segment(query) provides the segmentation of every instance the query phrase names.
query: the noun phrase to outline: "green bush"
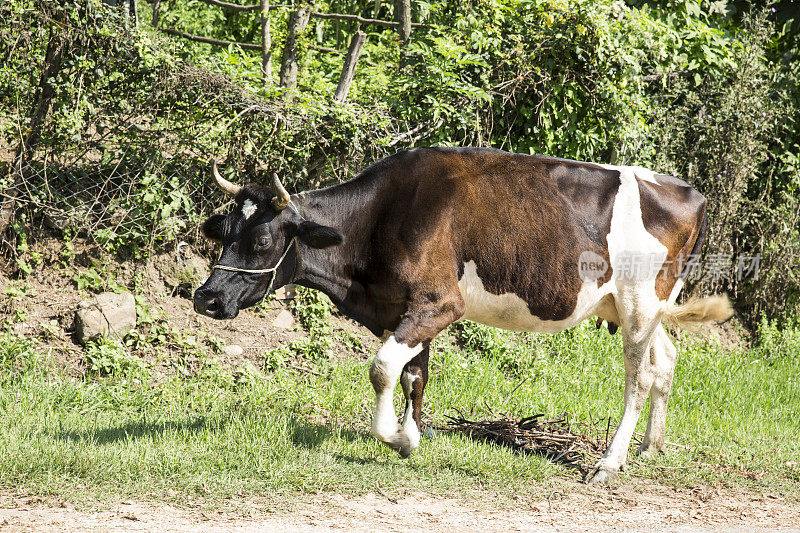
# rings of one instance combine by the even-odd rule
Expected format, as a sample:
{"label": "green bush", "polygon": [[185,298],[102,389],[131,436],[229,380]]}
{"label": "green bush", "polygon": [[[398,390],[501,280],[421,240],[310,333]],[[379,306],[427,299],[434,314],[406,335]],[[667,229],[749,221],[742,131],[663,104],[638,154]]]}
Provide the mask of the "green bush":
{"label": "green bush", "polygon": [[758,342],[756,348],[759,354],[765,359],[789,358],[796,359],[800,356],[800,325],[796,322],[792,324],[784,324],[785,327],[779,328],[777,321],[762,317],[758,327]]}

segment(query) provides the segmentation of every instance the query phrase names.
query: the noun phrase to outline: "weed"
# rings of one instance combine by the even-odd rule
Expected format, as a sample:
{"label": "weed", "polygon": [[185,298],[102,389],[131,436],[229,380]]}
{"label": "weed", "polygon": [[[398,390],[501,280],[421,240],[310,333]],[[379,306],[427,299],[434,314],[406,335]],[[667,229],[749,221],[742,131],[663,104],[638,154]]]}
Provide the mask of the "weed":
{"label": "weed", "polygon": [[301,287],[298,287],[296,298],[290,301],[290,307],[295,316],[303,327],[314,337],[328,335],[333,331],[330,323],[332,304],[328,298],[322,292]]}
{"label": "weed", "polygon": [[800,353],[800,327],[791,327],[779,328],[776,321],[771,321],[763,316],[758,329],[758,340],[757,351],[766,359],[771,359],[783,357],[790,357],[797,358]]}
{"label": "weed", "polygon": [[265,357],[265,369],[274,370],[284,365],[287,359],[292,359],[299,358],[318,363],[328,360],[332,355],[332,350],[334,346],[334,339],[331,337],[321,337],[317,338],[307,337],[302,337],[292,341],[286,346],[282,346],[266,352]]}
{"label": "weed", "polygon": [[72,278],[78,290],[83,290],[87,289],[96,293],[111,291],[119,293],[126,289],[115,281],[115,275],[110,271],[106,265],[94,265],[83,271],[77,271]]}
{"label": "weed", "polygon": [[290,351],[284,348],[280,347],[279,348],[267,351],[265,354],[264,362],[263,366],[265,371],[273,372],[285,367],[287,363],[287,359],[292,355]]}
{"label": "weed", "polygon": [[12,282],[3,288],[2,294],[9,297],[12,301],[20,298],[29,294],[29,288],[26,283]]}
{"label": "weed", "polygon": [[14,380],[36,368],[38,359],[37,354],[37,343],[30,339],[13,335],[9,333],[0,333],[0,383],[10,382]]}
{"label": "weed", "polygon": [[87,346],[85,360],[90,372],[99,376],[116,375],[120,375],[125,376],[143,371],[145,366],[142,360],[135,356],[130,354],[123,343],[115,339],[105,338],[98,340],[89,342]]}
{"label": "weed", "polygon": [[45,323],[40,323],[41,331],[39,335],[39,338],[44,341],[52,340],[57,337],[60,330],[60,328],[57,320],[53,319]]}

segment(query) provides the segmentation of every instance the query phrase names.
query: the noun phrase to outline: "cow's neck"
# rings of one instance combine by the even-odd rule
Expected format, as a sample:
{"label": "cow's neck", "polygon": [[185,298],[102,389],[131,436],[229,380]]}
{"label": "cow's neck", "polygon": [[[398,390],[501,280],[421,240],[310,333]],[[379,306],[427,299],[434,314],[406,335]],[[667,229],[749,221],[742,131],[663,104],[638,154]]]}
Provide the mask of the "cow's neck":
{"label": "cow's neck", "polygon": [[346,314],[364,325],[378,335],[382,334],[385,327],[386,319],[367,298],[362,284],[356,279],[364,258],[368,255],[369,237],[372,233],[374,221],[375,187],[362,182],[360,187],[353,187],[350,182],[325,189],[303,193],[291,197],[298,211],[305,219],[337,229],[344,235],[343,245],[317,250],[304,245],[299,246],[300,263],[294,280],[297,284],[323,291]]}

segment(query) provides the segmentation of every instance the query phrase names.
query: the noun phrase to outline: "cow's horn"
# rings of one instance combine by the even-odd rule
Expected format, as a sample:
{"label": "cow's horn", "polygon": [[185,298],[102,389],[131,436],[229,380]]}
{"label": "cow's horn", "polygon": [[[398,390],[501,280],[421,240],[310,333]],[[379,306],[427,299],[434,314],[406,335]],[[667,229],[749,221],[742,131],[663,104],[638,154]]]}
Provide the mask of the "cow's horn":
{"label": "cow's horn", "polygon": [[232,197],[234,197],[241,191],[242,187],[231,182],[223,178],[220,174],[217,167],[217,163],[215,159],[212,159],[212,174],[216,183],[223,192]]}
{"label": "cow's horn", "polygon": [[272,199],[273,207],[278,210],[282,210],[289,204],[290,198],[289,194],[280,181],[277,173],[273,173],[273,180],[272,185],[275,192],[276,196]]}

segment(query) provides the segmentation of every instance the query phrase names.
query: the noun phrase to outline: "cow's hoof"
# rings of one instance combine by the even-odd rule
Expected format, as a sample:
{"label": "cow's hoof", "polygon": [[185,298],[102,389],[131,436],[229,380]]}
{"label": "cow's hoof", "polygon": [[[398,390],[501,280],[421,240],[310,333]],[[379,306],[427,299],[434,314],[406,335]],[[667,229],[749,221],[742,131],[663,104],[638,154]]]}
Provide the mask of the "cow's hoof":
{"label": "cow's hoof", "polygon": [[415,447],[413,445],[407,434],[401,430],[396,433],[392,439],[387,444],[400,455],[401,458],[406,459],[410,456]]}
{"label": "cow's hoof", "polygon": [[647,447],[641,446],[636,450],[637,457],[645,461],[651,461],[655,459],[658,455],[663,454],[663,450],[651,445]]}
{"label": "cow's hoof", "polygon": [[405,459],[409,458],[413,450],[410,446],[403,446],[396,450],[401,458]]}
{"label": "cow's hoof", "polygon": [[589,472],[585,478],[585,482],[588,484],[595,484],[608,483],[617,479],[618,477],[618,470],[599,464],[598,464]]}
{"label": "cow's hoof", "polygon": [[415,443],[409,438],[409,436],[399,424],[398,425],[394,433],[387,435],[385,433],[381,433],[373,428],[371,431],[377,438],[383,442],[393,450],[397,452],[403,459],[408,458],[416,447]]}

